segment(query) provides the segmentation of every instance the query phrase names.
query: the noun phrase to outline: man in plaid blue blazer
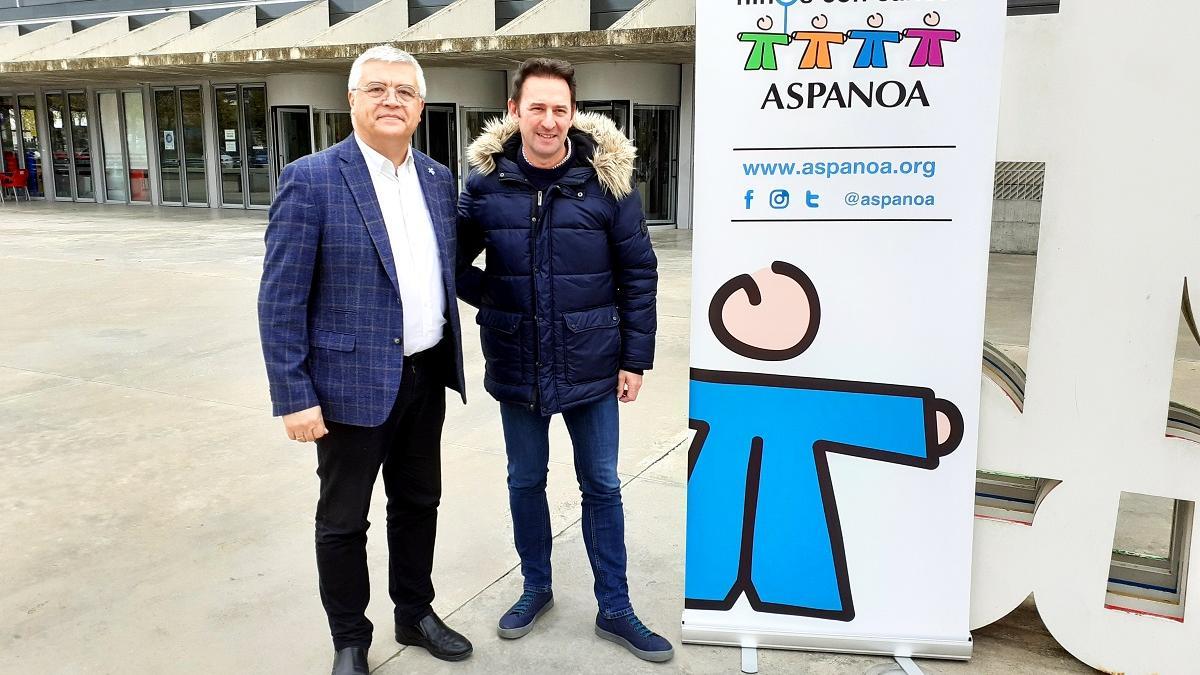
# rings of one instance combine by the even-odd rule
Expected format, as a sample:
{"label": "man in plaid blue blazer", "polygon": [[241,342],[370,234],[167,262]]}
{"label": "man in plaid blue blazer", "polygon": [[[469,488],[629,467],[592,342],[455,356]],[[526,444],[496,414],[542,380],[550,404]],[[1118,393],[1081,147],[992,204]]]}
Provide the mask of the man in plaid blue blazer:
{"label": "man in plaid blue blazer", "polygon": [[355,133],[339,144],[285,166],[270,214],[259,302],[260,330],[275,415],[282,416],[289,439],[316,443],[320,495],[316,515],[316,546],[321,599],[328,617],[335,650],[333,675],[365,674],[374,625],[365,616],[370,594],[365,546],[371,490],[381,467],[387,496],[387,536],[389,551],[389,592],[395,606],[395,636],[399,643],[422,646],[439,659],[458,661],[471,655],[471,642],[445,625],[432,609],[433,589],[431,578],[438,506],[441,493],[440,446],[447,386],[465,397],[460,328],[454,280],[456,189],[450,170],[410,146],[423,106],[426,84],[420,67],[410,54],[382,45],[363,52],[351,69],[348,93]]}

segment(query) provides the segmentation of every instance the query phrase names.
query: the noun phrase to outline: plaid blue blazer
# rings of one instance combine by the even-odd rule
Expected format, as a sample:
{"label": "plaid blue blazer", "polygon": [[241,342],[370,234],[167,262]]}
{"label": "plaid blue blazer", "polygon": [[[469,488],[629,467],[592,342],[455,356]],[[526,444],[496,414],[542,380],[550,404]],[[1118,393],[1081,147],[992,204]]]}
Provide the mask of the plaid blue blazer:
{"label": "plaid blue blazer", "polygon": [[[324,418],[351,425],[378,426],[386,421],[399,391],[403,360],[403,313],[390,241],[366,163],[352,135],[337,145],[289,164],[282,172],[265,236],[266,251],[258,301],[260,332],[274,412],[276,417],[320,405]],[[453,340],[454,372],[449,386],[465,397],[460,325],[454,281],[457,189],[449,169],[414,149],[415,163],[437,239],[447,303],[447,338]]]}

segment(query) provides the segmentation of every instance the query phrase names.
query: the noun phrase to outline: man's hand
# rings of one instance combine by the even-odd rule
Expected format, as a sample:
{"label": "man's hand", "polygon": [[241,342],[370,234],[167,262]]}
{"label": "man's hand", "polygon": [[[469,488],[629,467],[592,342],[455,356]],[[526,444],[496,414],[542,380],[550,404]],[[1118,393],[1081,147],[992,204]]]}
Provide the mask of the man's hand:
{"label": "man's hand", "polygon": [[632,402],[636,400],[643,382],[643,376],[623,370],[620,370],[618,376],[617,395],[620,402],[625,403]]}
{"label": "man's hand", "polygon": [[324,422],[320,405],[283,416],[285,429],[289,439],[301,442],[311,442],[323,437],[329,433]]}

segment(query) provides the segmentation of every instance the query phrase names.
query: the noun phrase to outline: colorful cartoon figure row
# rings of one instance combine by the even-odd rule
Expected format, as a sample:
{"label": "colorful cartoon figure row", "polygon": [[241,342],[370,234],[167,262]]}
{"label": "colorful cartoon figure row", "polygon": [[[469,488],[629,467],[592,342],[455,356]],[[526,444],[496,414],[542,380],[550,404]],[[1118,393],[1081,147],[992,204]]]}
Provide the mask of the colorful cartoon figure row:
{"label": "colorful cartoon figure row", "polygon": [[867,19],[869,29],[856,29],[845,32],[827,31],[828,17],[820,14],[811,21],[814,30],[778,33],[770,32],[775,23],[769,16],[760,19],[757,24],[761,32],[743,32],[738,34],[738,41],[753,43],[753,47],[745,65],[745,70],[778,70],[775,47],[779,45],[788,45],[795,41],[806,41],[807,45],[799,69],[832,69],[831,45],[842,45],[848,40],[858,40],[862,42],[853,68],[888,68],[886,44],[899,43],[904,39],[916,39],[918,43],[910,62],[910,67],[944,67],[942,43],[958,41],[962,34],[955,30],[937,28],[941,19],[938,12],[930,12],[924,16],[925,27],[894,31],[882,30],[883,16],[877,12]]}
{"label": "colorful cartoon figure row", "polygon": [[[689,453],[685,608],[728,611],[743,594],[755,611],[849,621],[855,616],[849,569],[828,457],[832,453],[933,471],[962,442],[965,424],[957,406],[923,387],[758,373],[692,369],[690,388],[691,427],[698,432]],[[822,306],[813,283],[803,270],[778,260],[768,268],[733,278],[714,293],[707,319],[716,339],[730,351],[750,359],[775,362],[792,359],[806,351],[816,338]]]}

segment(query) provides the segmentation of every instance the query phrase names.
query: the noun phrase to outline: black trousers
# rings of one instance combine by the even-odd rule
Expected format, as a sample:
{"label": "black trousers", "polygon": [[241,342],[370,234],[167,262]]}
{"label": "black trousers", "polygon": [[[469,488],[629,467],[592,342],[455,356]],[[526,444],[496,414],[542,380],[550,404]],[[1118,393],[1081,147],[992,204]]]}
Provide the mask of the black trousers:
{"label": "black trousers", "polygon": [[317,441],[320,497],[316,513],[316,553],[322,603],[327,614],[335,649],[357,646],[369,647],[374,627],[365,614],[370,594],[366,550],[369,508],[373,486],[381,467],[387,498],[387,535],[389,555],[389,592],[395,606],[395,621],[401,625],[413,624],[430,611],[434,593],[431,577],[441,485],[440,444],[445,412],[445,340],[437,347],[406,358],[398,396],[386,422],[378,427],[363,427],[327,422],[329,434]]}

